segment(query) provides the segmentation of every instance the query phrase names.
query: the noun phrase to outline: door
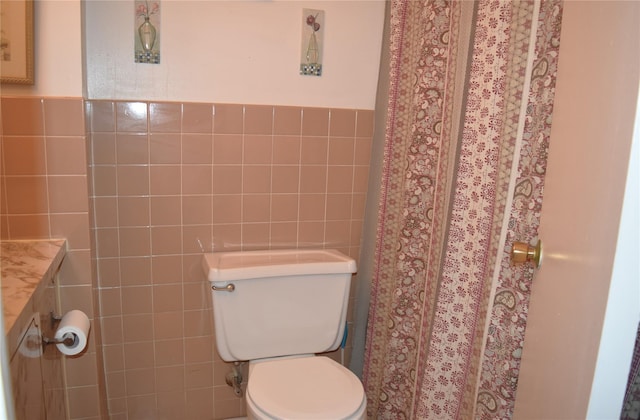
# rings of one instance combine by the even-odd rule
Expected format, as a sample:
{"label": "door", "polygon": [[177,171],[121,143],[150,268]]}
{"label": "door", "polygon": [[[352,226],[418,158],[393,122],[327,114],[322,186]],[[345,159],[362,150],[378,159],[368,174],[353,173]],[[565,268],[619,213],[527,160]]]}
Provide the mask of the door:
{"label": "door", "polygon": [[[514,415],[514,419],[583,419],[587,417],[610,286],[634,122],[640,76],[640,1],[566,1],[564,5],[557,85],[540,231],[545,248],[543,266],[534,278]],[[618,360],[628,368],[639,313],[637,278],[624,303],[637,316],[624,327],[630,348],[619,349]],[[623,400],[619,390],[609,389],[610,394],[598,396],[612,401],[617,407]],[[610,414],[617,419],[619,412]]]}

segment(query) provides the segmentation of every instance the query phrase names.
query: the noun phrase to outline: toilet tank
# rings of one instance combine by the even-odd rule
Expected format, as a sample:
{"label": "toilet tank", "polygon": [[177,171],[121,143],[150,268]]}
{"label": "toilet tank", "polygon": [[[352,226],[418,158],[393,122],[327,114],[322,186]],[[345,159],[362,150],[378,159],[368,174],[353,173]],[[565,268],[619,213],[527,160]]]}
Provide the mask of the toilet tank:
{"label": "toilet tank", "polygon": [[351,276],[356,270],[356,264],[353,259],[335,250],[273,250],[265,251],[225,252],[204,254],[203,267],[210,285],[223,290],[211,290],[217,348],[222,359],[226,361],[252,360],[279,356],[318,353],[335,350],[343,340]]}

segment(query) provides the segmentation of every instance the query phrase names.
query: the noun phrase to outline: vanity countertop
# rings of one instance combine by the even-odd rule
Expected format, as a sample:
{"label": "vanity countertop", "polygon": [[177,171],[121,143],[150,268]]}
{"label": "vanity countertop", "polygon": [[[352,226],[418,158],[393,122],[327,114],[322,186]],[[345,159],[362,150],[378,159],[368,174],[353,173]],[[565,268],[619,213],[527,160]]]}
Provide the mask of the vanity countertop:
{"label": "vanity countertop", "polygon": [[0,276],[5,334],[9,334],[17,320],[36,292],[40,285],[44,285],[52,281],[66,253],[66,242],[63,238],[53,240],[28,240],[0,241]]}

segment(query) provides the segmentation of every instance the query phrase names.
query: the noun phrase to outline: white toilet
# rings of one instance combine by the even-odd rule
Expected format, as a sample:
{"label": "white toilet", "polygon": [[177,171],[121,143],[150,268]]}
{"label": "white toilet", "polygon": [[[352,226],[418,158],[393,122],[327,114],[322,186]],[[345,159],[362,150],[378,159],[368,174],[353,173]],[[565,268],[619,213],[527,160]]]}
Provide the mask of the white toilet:
{"label": "white toilet", "polygon": [[229,252],[204,254],[203,267],[212,288],[213,307],[217,349],[224,361],[250,361],[246,397],[248,418],[253,419],[364,419],[366,415],[366,398],[362,384],[352,372],[330,358],[313,354],[336,350],[343,340],[351,275],[357,270],[354,260],[335,250],[274,250],[269,251]]}

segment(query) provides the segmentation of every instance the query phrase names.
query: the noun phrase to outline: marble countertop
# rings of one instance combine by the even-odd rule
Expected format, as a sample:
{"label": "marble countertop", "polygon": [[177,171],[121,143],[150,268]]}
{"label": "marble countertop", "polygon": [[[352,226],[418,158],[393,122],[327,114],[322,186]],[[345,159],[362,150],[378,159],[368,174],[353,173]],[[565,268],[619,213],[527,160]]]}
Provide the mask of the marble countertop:
{"label": "marble countertop", "polygon": [[42,240],[0,241],[0,277],[3,311],[5,334],[8,334],[40,285],[51,281],[56,273],[66,253],[66,242],[64,239]]}

